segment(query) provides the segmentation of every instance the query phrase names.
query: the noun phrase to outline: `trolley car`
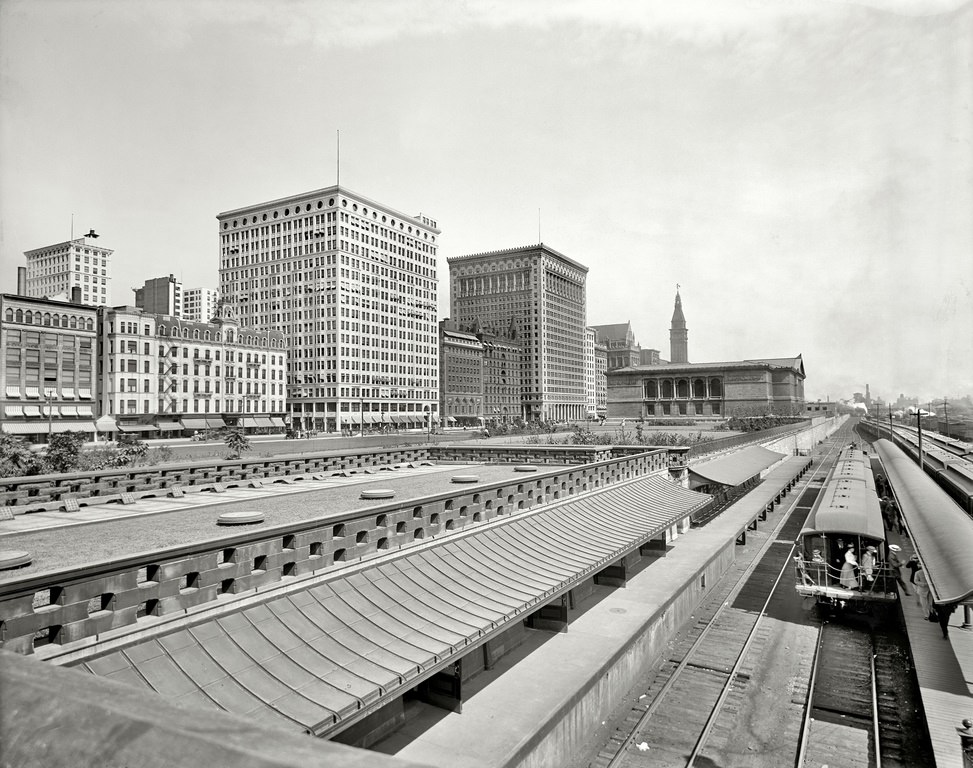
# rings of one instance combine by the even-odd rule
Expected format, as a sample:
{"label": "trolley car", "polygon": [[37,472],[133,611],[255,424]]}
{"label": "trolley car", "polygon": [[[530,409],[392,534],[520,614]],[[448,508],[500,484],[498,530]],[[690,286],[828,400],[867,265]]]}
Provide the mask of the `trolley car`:
{"label": "trolley car", "polygon": [[897,600],[896,575],[888,565],[888,553],[880,504],[876,493],[868,457],[859,449],[849,446],[842,450],[796,542],[795,557],[797,593],[816,602],[844,608],[849,603],[859,609],[867,609],[870,603],[890,603]]}

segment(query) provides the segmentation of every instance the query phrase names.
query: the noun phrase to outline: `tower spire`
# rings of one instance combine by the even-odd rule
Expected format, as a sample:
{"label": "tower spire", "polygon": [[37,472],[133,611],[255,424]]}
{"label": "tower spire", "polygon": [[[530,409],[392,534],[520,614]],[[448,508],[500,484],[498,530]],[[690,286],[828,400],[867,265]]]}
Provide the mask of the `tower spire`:
{"label": "tower spire", "polygon": [[670,337],[670,362],[675,363],[688,363],[688,331],[685,318],[683,313],[681,297],[679,291],[681,286],[677,283],[673,315],[671,320]]}

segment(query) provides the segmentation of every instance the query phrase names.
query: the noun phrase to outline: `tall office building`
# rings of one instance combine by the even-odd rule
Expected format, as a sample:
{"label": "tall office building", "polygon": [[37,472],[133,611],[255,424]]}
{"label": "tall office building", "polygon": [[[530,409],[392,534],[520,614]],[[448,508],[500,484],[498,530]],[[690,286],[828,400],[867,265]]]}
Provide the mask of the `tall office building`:
{"label": "tall office building", "polygon": [[81,302],[90,305],[109,305],[111,295],[111,260],[112,250],[93,245],[87,237],[82,237],[25,252],[27,271],[27,297],[48,298],[68,301],[72,299],[72,288],[81,288]]}
{"label": "tall office building", "polygon": [[681,297],[677,289],[673,313],[671,321],[670,336],[670,362],[674,364],[688,362],[688,330],[682,307]]}
{"label": "tall office building", "polygon": [[584,360],[586,316],[586,267],[543,244],[449,258],[451,318],[461,323],[477,321],[485,327],[513,327],[524,346],[523,399],[524,414],[528,420],[584,420],[587,411]]}
{"label": "tall office building", "polygon": [[422,215],[410,216],[336,185],[326,188],[219,213],[221,299],[235,307],[241,326],[283,330],[290,352],[287,383],[288,409],[292,428],[334,431],[347,427],[393,423],[406,427],[438,422],[437,290],[436,264],[439,230],[436,222]]}
{"label": "tall office building", "polygon": [[181,282],[171,275],[146,280],[142,288],[135,289],[135,306],[149,313],[182,317],[183,305],[183,291]]}
{"label": "tall office building", "polygon": [[207,323],[217,315],[219,296],[218,291],[205,288],[196,288],[183,290],[183,311],[181,317],[187,321]]}

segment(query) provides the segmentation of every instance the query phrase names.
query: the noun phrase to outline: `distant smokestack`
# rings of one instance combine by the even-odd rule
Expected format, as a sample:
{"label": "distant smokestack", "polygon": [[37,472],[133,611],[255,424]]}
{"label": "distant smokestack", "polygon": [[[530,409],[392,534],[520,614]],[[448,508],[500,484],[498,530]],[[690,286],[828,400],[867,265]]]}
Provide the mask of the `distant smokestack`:
{"label": "distant smokestack", "polygon": [[25,266],[19,266],[17,269],[17,296],[27,296],[27,271]]}
{"label": "distant smokestack", "polygon": [[73,286],[71,289],[71,304],[82,305],[82,290],[80,286]]}

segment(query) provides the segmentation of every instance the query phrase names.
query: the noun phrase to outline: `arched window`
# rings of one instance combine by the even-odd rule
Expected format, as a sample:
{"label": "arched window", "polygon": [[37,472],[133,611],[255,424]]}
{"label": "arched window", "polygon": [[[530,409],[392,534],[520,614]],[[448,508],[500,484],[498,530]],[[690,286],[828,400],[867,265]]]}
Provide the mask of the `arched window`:
{"label": "arched window", "polygon": [[211,332],[207,329],[204,333],[204,340],[209,341],[211,340]]}
{"label": "arched window", "polygon": [[12,322],[14,318],[14,311],[12,308],[8,307],[5,312],[5,322]]}
{"label": "arched window", "polygon": [[93,330],[94,328],[94,320],[90,318],[88,318],[85,322],[85,326],[86,330]]}
{"label": "arched window", "polygon": [[195,340],[199,340],[200,336],[200,334],[199,329],[194,329],[193,334],[193,339]]}
{"label": "arched window", "polygon": [[658,399],[658,382],[655,380],[647,380],[644,385],[644,395],[645,399]]}
{"label": "arched window", "polygon": [[166,327],[160,325],[157,330],[157,335],[162,336],[167,336]]}
{"label": "arched window", "polygon": [[51,324],[55,327],[59,327],[60,325],[60,317],[56,314],[52,316],[51,320]]}
{"label": "arched window", "polygon": [[188,339],[190,334],[189,329],[190,328],[186,327],[182,329],[182,335],[184,339]]}
{"label": "arched window", "polygon": [[698,379],[694,379],[692,383],[692,388],[693,398],[705,398],[705,381],[700,378]]}
{"label": "arched window", "polygon": [[77,328],[77,320],[76,316],[71,316],[69,320],[69,322],[70,328],[74,329]]}
{"label": "arched window", "polygon": [[711,378],[709,383],[710,393],[710,398],[718,398],[722,397],[722,381],[718,378]]}
{"label": "arched window", "polygon": [[689,395],[689,381],[685,379],[681,379],[677,381],[676,387],[677,393],[677,397],[681,399],[688,399]]}
{"label": "arched window", "polygon": [[24,323],[24,318],[23,311],[19,309],[18,309],[15,316],[16,318],[16,322],[20,323]]}
{"label": "arched window", "polygon": [[29,310],[28,310],[25,315],[25,323],[28,324],[33,324],[33,312]]}
{"label": "arched window", "polygon": [[662,399],[672,399],[674,396],[674,391],[673,382],[670,380],[664,380],[662,383]]}

